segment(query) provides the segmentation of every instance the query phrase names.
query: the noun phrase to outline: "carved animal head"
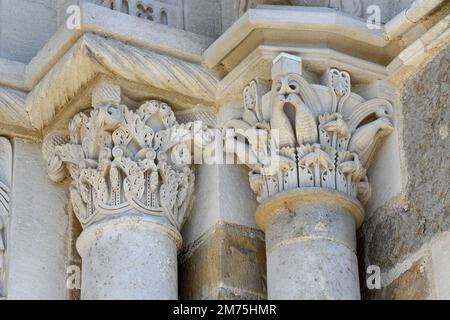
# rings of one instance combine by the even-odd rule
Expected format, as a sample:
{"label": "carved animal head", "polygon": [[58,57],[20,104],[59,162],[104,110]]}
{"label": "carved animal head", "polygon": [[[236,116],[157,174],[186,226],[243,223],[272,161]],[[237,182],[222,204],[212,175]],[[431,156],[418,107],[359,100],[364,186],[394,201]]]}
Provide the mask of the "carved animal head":
{"label": "carved animal head", "polygon": [[272,86],[272,90],[273,94],[280,96],[284,96],[286,98],[291,94],[293,93],[298,94],[300,90],[300,82],[298,78],[302,76],[293,73],[289,74],[278,77],[274,80]]}

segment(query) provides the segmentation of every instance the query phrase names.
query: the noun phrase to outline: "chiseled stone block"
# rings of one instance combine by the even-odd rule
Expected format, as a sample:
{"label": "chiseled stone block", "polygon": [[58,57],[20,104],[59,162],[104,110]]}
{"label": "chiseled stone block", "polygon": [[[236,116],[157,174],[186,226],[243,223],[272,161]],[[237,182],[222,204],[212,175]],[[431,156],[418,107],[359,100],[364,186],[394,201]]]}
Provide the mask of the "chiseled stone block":
{"label": "chiseled stone block", "polygon": [[254,299],[266,299],[266,263],[264,237],[262,232],[258,230],[223,222],[219,222],[213,229],[188,248],[185,248],[180,260],[179,275],[180,291],[179,295],[180,299],[215,299],[226,300],[235,299],[239,300]]}

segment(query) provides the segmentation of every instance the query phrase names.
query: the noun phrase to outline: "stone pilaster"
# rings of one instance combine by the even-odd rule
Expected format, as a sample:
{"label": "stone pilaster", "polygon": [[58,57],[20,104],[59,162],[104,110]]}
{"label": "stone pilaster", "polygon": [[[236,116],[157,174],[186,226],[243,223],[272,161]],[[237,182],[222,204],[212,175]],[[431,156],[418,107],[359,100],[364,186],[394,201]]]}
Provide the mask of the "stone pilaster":
{"label": "stone pilaster", "polygon": [[7,263],[7,229],[9,217],[10,205],[10,197],[9,195],[11,186],[12,164],[12,149],[10,141],[4,137],[0,137],[0,300],[6,297],[6,285]]}
{"label": "stone pilaster", "polygon": [[[56,181],[61,181],[67,177],[71,177],[70,193],[73,209],[84,230],[77,241],[77,247],[82,259],[82,282],[81,299],[177,299],[178,292],[177,273],[177,254],[182,242],[180,231],[189,214],[195,178],[191,168],[191,148],[195,127],[193,123],[179,124],[169,105],[159,101],[149,101],[134,110],[120,103],[120,88],[106,82],[95,88],[92,95],[93,111],[76,115],[69,126],[70,136],[66,143],[53,147],[48,158],[49,176]],[[54,140],[65,141],[60,138]]]}
{"label": "stone pilaster", "polygon": [[370,196],[370,186],[366,172],[380,143],[392,130],[392,106],[387,100],[379,99],[366,100],[351,91],[351,77],[347,72],[334,69],[326,71],[321,84],[311,84],[303,76],[301,58],[286,54],[282,54],[274,60],[271,89],[266,82],[255,80],[244,90],[244,112],[242,118],[230,121],[226,127],[232,130],[226,142],[227,151],[236,153],[239,159],[250,167],[250,184],[260,203],[256,216],[257,224],[266,232],[268,295],[269,299],[360,299],[357,265],[355,229],[360,227],[364,219],[364,207]]}

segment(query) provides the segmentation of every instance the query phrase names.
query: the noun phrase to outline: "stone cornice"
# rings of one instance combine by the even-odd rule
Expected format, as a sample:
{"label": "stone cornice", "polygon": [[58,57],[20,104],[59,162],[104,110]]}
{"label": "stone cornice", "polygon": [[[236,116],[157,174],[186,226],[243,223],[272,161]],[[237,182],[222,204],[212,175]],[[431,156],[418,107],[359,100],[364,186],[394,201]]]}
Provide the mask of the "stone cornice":
{"label": "stone cornice", "polygon": [[[0,106],[5,112],[0,117],[0,123],[5,123],[5,127],[0,127],[0,133],[5,134],[10,126],[19,126],[23,130],[30,133],[30,138],[50,123],[56,113],[93,79],[100,74],[114,75],[114,77],[177,93],[181,95],[194,98],[201,102],[207,101],[211,103],[215,98],[216,89],[219,81],[214,75],[201,65],[181,60],[171,56],[159,54],[148,49],[131,46],[120,41],[106,38],[93,34],[85,34],[64,55],[37,84],[27,96],[22,92],[12,89],[0,87]],[[26,134],[20,135],[26,137]]]}
{"label": "stone cornice", "polygon": [[81,37],[78,41],[50,71],[28,95],[26,103],[26,108],[30,115],[32,123],[35,127],[41,129],[49,123],[59,108],[63,106],[73,98],[78,91],[97,75],[101,73],[113,74],[117,77],[165,90],[172,91],[204,101],[214,101],[218,79],[206,69],[200,65],[180,60],[176,58],[156,53],[149,50],[128,45],[120,41],[105,38],[91,34],[87,34]]}
{"label": "stone cornice", "polygon": [[[214,90],[216,81],[214,74],[201,67],[199,63],[202,59],[202,53],[214,39],[140,19],[89,3],[81,3],[82,13],[80,30],[68,30],[64,25],[57,32],[28,64],[8,60],[0,58],[0,134],[22,138],[29,140],[40,141],[42,126],[47,124],[41,120],[51,118],[60,105],[50,105],[54,103],[66,103],[99,72],[114,74],[115,70],[110,70],[94,58],[103,59],[104,64],[108,64],[106,56],[88,56],[90,51],[100,53],[94,47],[98,42],[86,40],[95,34],[108,37],[110,46],[119,45],[123,52],[136,48],[134,56],[149,53],[149,57],[161,55],[156,64],[172,69],[172,65],[178,66],[177,70],[151,80],[153,84],[159,80],[168,82],[173,77],[182,76],[193,71],[194,75],[186,76],[185,84],[195,78],[197,69],[206,80],[204,90],[200,89],[195,95],[206,98]],[[89,65],[93,68],[83,68],[79,70],[75,67],[78,63]],[[186,61],[187,68],[185,74],[177,73]],[[36,105],[49,98],[50,104],[46,102],[42,110]],[[70,78],[54,77],[59,72]],[[155,86],[166,89],[170,84]],[[192,90],[198,89],[199,85],[192,85]],[[181,92],[187,96],[190,92]],[[86,71],[86,75],[79,71]],[[186,87],[181,85],[180,90]]]}
{"label": "stone cornice", "polygon": [[202,54],[214,40],[210,38],[182,30],[176,29],[134,17],[96,5],[89,3],[81,3],[81,20],[80,29],[70,30],[62,25],[31,61],[27,64],[0,58],[0,85],[6,86],[29,92],[77,41],[81,37],[87,33],[93,33],[125,42],[129,44],[188,61],[202,63]]}
{"label": "stone cornice", "polygon": [[31,125],[28,114],[24,108],[26,94],[23,92],[3,87],[0,87],[0,106],[2,106],[2,120],[7,124],[20,126],[25,124],[27,126]]}
{"label": "stone cornice", "polygon": [[[207,67],[217,69],[227,76],[246,67],[248,57],[258,52],[270,50],[276,53],[289,52],[299,54],[312,71],[320,73],[324,61],[350,62],[348,72],[359,73],[358,78],[369,82],[385,78],[397,82],[396,77],[401,74],[401,79],[411,74],[409,56],[413,54],[416,67],[441,48],[450,43],[450,35],[448,35],[450,6],[446,5],[430,15],[402,38],[386,40],[384,28],[377,30],[368,30],[365,21],[328,8],[318,8],[271,6],[250,10],[244,15],[204,52],[204,62]],[[319,60],[308,59],[314,55],[318,55]],[[226,90],[222,89],[220,95],[226,95]],[[263,72],[270,73],[267,67]],[[369,68],[364,72],[368,64]],[[311,46],[313,40],[315,45]]]}
{"label": "stone cornice", "polygon": [[15,136],[26,139],[35,139],[40,133],[32,126],[30,118],[25,108],[26,93],[17,90],[4,87],[0,87],[0,134]]}
{"label": "stone cornice", "polygon": [[[252,79],[257,78],[267,79],[271,68],[273,59],[281,52],[288,52],[300,56],[305,66],[316,74],[323,74],[328,68],[338,68],[350,71],[353,78],[356,83],[365,84],[373,82],[379,79],[385,79],[389,76],[385,67],[373,62],[355,58],[350,55],[335,50],[324,48],[313,48],[306,46],[293,47],[269,44],[271,45],[261,45],[252,52],[244,59],[220,81],[217,96],[218,101],[232,100],[240,97],[242,88],[246,86]],[[309,75],[314,77],[314,73]]]}
{"label": "stone cornice", "polygon": [[[246,40],[251,36],[256,35],[255,43],[261,44],[267,41],[279,41],[282,35],[293,35],[295,32],[301,39],[304,35],[305,39],[318,39],[311,34],[314,33],[326,33],[331,35],[335,38],[346,38],[346,42],[352,41],[370,45],[377,48],[384,48],[390,43],[384,39],[382,30],[369,30],[365,22],[361,20],[329,8],[286,7],[280,6],[266,6],[261,9],[250,9],[217,40],[205,51],[204,56],[205,65],[210,68],[214,68],[219,64],[223,65],[226,57],[231,53],[235,51],[245,56],[254,49],[257,45],[250,46]],[[268,33],[262,35],[257,33],[273,30],[283,31],[272,35]],[[236,62],[230,61],[226,68],[231,70]],[[242,49],[243,43],[247,43],[246,49]],[[298,33],[307,31],[307,34],[303,35]]]}
{"label": "stone cornice", "polygon": [[[51,123],[56,113],[66,105],[97,76],[104,74],[122,81],[142,85],[142,89],[153,88],[191,99],[191,105],[214,105],[229,99],[239,98],[243,86],[254,78],[270,79],[270,62],[279,52],[290,52],[301,57],[307,70],[319,75],[327,68],[335,67],[349,71],[356,83],[365,83],[385,79],[397,84],[443,48],[450,43],[448,5],[430,16],[419,28],[407,36],[408,47],[397,39],[389,41],[384,39],[382,30],[369,31],[363,21],[326,8],[267,7],[250,10],[221,37],[207,49],[211,39],[183,31],[152,23],[88,3],[82,6],[83,22],[80,30],[70,31],[63,26],[28,65],[0,58],[0,134],[19,137],[31,140],[41,140],[41,129]],[[365,47],[364,52],[354,53],[326,46],[312,48],[300,38],[306,34],[310,39],[324,35],[328,29],[328,34],[324,39],[335,38],[343,43],[344,47]],[[281,31],[293,41],[281,44],[281,39],[272,38]],[[318,23],[317,13],[325,23]],[[215,66],[214,70],[203,67],[202,63],[210,67]],[[222,70],[222,79],[216,74]]]}

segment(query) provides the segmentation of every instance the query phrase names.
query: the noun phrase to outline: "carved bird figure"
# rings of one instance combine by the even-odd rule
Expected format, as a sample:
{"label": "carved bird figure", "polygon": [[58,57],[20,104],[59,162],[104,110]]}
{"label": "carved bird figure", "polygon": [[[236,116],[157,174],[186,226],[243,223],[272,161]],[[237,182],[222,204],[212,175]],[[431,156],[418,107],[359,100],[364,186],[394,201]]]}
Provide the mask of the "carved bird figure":
{"label": "carved bird figure", "polygon": [[295,128],[297,141],[299,145],[308,144],[312,144],[318,142],[318,131],[316,121],[314,116],[310,109],[306,105],[301,99],[298,94],[290,93],[286,101],[295,107]]}
{"label": "carved bird figure", "polygon": [[328,122],[322,125],[321,126],[322,129],[328,132],[335,132],[340,137],[344,137],[349,138],[351,134],[348,126],[344,120],[343,119],[342,115],[338,114],[336,114],[336,119]]}
{"label": "carved bird figure", "polygon": [[353,135],[349,145],[349,151],[353,152],[359,155],[361,162],[364,167],[368,167],[372,158],[380,139],[387,135],[393,131],[393,127],[391,121],[388,117],[382,117],[378,119],[357,129]]}
{"label": "carved bird figure", "polygon": [[273,133],[273,130],[278,130],[279,138],[279,148],[288,147],[296,147],[296,140],[293,128],[290,122],[288,117],[284,111],[284,107],[286,102],[285,96],[281,94],[275,94],[273,101],[273,107],[271,121],[271,128]]}

